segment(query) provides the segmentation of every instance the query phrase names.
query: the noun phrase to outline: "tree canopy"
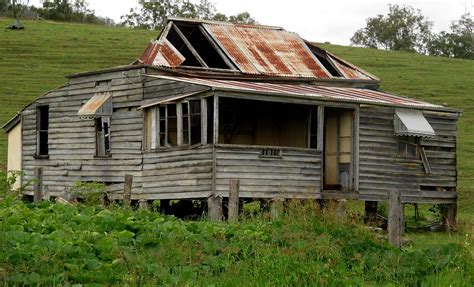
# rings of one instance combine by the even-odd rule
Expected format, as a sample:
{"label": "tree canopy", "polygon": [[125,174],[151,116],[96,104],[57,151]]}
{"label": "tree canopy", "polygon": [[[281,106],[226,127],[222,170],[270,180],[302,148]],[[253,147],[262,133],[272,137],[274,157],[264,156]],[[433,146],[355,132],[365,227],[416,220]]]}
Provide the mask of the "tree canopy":
{"label": "tree canopy", "polygon": [[420,10],[416,10],[410,7],[395,5],[389,5],[389,13],[386,15],[378,15],[372,18],[367,19],[366,27],[357,30],[351,39],[352,43],[372,48],[382,48],[388,50],[406,51],[415,52],[424,52],[426,44],[429,40],[432,23],[425,19]]}
{"label": "tree canopy", "polygon": [[179,17],[212,20],[236,22],[241,23],[252,24],[256,22],[248,12],[243,12],[236,15],[229,16],[218,12],[214,4],[208,0],[200,0],[199,4],[194,4],[188,0],[153,0],[149,1],[141,0],[139,2],[140,8],[130,9],[130,13],[121,17],[122,21],[122,25],[130,27],[148,29],[161,29],[167,17]]}
{"label": "tree canopy", "polygon": [[406,51],[439,56],[443,56],[472,59],[473,55],[473,20],[470,14],[465,14],[459,20],[453,21],[449,32],[443,31],[437,34],[432,32],[432,22],[428,21],[421,13],[421,11],[407,6],[389,5],[389,13],[386,15],[379,14],[372,18],[368,18],[366,22],[366,27],[360,29],[352,36],[351,41],[353,44],[371,48],[384,49],[392,51]]}

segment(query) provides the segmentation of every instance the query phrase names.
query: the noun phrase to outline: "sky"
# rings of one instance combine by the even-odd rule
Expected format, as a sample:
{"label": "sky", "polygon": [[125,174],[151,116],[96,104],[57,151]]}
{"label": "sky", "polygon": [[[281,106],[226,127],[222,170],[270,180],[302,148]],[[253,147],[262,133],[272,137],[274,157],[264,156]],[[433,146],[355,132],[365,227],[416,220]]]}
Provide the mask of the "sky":
{"label": "sky", "polygon": [[[421,10],[423,15],[433,22],[433,30],[437,32],[449,29],[452,20],[459,19],[461,15],[467,12],[474,14],[474,0],[394,0],[390,1],[376,0],[359,0],[355,1],[331,0],[327,1],[313,0],[288,0],[284,1],[276,0],[211,0],[215,5],[218,11],[230,15],[236,14],[245,11],[249,12],[260,24],[280,26],[289,31],[295,32],[305,39],[316,42],[329,42],[333,44],[349,45],[351,36],[360,28],[364,27],[367,18],[380,14],[386,14],[388,10],[388,4],[406,5]],[[137,7],[138,0],[88,0],[89,6],[99,16],[112,18],[115,22],[119,22],[121,16],[128,13],[132,7]],[[40,6],[40,0],[31,0],[30,4]],[[199,1],[190,0],[195,3]]]}

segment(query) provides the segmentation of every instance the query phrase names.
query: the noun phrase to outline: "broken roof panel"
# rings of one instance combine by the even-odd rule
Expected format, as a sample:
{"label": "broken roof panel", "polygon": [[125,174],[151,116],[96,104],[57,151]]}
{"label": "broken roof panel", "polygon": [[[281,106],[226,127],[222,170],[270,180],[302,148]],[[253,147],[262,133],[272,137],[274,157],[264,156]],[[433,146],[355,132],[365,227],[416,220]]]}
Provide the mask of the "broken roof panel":
{"label": "broken roof panel", "polygon": [[207,24],[203,24],[204,27],[226,53],[234,62],[243,73],[252,74],[257,74],[315,78],[322,78],[326,79],[331,77],[327,71],[310,51],[302,39],[296,34],[277,28],[258,28],[251,26]]}
{"label": "broken roof panel", "polygon": [[177,67],[185,61],[184,56],[166,39],[161,39],[156,41],[152,41],[147,47],[143,54],[140,57],[140,61],[145,64],[159,66],[173,67]]}
{"label": "broken roof panel", "polygon": [[318,100],[348,102],[370,104],[401,107],[411,107],[422,108],[432,110],[447,110],[442,106],[433,104],[387,93],[366,89],[332,87],[308,85],[302,85],[281,84],[258,82],[241,81],[184,77],[156,76],[148,75],[154,77],[184,82],[206,86],[218,90],[244,92],[271,94],[290,96],[296,96]]}

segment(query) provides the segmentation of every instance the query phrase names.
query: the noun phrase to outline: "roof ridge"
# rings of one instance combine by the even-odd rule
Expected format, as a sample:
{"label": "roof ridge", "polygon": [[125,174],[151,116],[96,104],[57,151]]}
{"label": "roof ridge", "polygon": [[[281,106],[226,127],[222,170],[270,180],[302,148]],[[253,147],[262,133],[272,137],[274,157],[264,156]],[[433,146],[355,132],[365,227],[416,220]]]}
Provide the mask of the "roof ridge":
{"label": "roof ridge", "polygon": [[258,29],[281,30],[286,31],[283,27],[279,26],[266,25],[258,24],[252,24],[236,23],[228,22],[213,20],[199,19],[195,18],[175,17],[167,17],[167,22],[172,21],[190,22],[197,23],[202,23],[214,25],[221,25],[232,26],[245,27],[257,29]]}

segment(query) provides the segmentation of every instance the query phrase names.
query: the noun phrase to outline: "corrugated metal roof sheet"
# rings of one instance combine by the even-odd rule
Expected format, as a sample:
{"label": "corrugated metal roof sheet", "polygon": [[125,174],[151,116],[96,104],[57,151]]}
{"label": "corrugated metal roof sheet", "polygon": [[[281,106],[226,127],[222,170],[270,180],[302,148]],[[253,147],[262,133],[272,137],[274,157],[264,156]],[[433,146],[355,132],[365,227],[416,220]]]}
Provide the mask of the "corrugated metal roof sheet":
{"label": "corrugated metal roof sheet", "polygon": [[149,75],[153,77],[191,83],[211,87],[215,89],[257,93],[286,95],[293,96],[299,96],[318,100],[361,103],[396,106],[402,106],[418,108],[437,109],[447,109],[442,106],[433,104],[404,97],[373,90],[352,88],[329,87],[325,86],[302,85],[279,84],[259,82],[236,81],[231,80],[208,79],[184,77],[156,76]]}
{"label": "corrugated metal roof sheet", "polygon": [[203,26],[216,41],[224,51],[243,73],[250,74],[258,74],[282,76],[317,78],[331,78],[330,74],[310,51],[304,42],[297,34],[286,31],[282,29],[271,29],[234,25],[208,24],[204,23]]}
{"label": "corrugated metal roof sheet", "polygon": [[151,41],[144,52],[140,57],[140,62],[150,65],[162,66],[171,67],[177,67],[185,61],[185,57],[166,39],[162,39],[155,41]]}

